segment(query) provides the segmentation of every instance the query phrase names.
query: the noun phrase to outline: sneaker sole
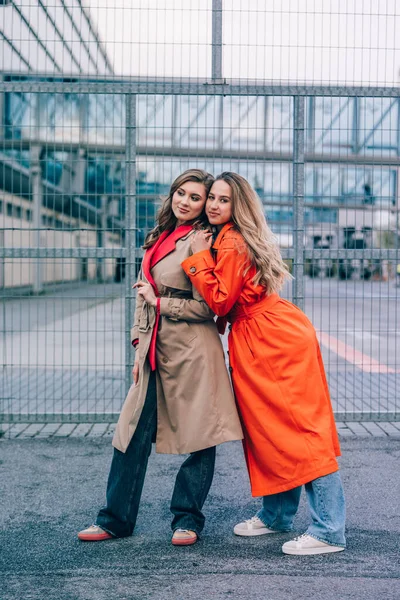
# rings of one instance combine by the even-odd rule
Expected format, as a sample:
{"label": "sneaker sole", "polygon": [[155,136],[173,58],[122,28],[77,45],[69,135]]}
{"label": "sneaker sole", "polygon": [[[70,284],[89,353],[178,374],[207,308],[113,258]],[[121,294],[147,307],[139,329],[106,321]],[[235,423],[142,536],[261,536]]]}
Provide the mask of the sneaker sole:
{"label": "sneaker sole", "polygon": [[174,539],[174,537],[171,541],[172,545],[177,546],[186,546],[195,544],[198,540],[198,538],[196,537],[193,537],[189,538],[182,538]]}
{"label": "sneaker sole", "polygon": [[325,547],[327,548],[316,548],[300,549],[302,550],[296,549],[286,549],[282,548],[282,552],[285,554],[303,556],[308,555],[316,555],[330,553],[340,552],[346,549],[342,547],[330,546]]}
{"label": "sneaker sole", "polygon": [[281,533],[278,531],[270,530],[265,528],[265,529],[261,528],[256,530],[236,530],[236,528],[234,528],[234,534],[238,536],[248,537],[257,536],[276,533]]}
{"label": "sneaker sole", "polygon": [[78,534],[78,538],[80,541],[91,542],[95,542],[108,540],[113,538],[114,537],[109,534],[106,533],[104,534],[97,535],[93,534],[89,534],[85,535],[85,534],[82,535]]}

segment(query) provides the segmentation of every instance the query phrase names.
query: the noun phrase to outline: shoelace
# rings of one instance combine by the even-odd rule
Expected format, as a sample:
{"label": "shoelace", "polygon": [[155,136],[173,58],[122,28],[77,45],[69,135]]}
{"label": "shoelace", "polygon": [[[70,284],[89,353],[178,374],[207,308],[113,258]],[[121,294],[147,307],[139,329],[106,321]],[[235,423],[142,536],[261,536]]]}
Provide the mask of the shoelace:
{"label": "shoelace", "polygon": [[259,519],[257,516],[253,516],[253,517],[247,520],[245,520],[245,523],[250,524],[256,523],[260,520]]}
{"label": "shoelace", "polygon": [[189,534],[189,530],[185,529],[178,528],[174,531],[181,532],[185,532]]}
{"label": "shoelace", "polygon": [[307,533],[305,533],[301,534],[301,535],[294,538],[294,541],[300,541],[305,538],[310,537]]}

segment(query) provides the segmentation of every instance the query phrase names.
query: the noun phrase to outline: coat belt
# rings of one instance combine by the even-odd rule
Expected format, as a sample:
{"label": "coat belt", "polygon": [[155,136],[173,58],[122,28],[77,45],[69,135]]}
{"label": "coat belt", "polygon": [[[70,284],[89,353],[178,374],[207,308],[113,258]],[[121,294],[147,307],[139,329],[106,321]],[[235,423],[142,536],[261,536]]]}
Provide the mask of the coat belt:
{"label": "coat belt", "polygon": [[235,305],[234,307],[227,316],[228,321],[232,323],[240,320],[249,319],[261,313],[269,310],[280,300],[280,296],[276,293],[274,293],[253,304],[249,305]]}
{"label": "coat belt", "polygon": [[[139,320],[139,332],[147,332],[149,329],[154,327],[156,320],[156,313],[153,307],[149,306],[146,302],[143,305],[141,314]],[[179,298],[183,299],[188,298],[190,299],[192,296],[190,292],[186,294],[183,292],[174,294],[172,293],[157,297],[164,298]]]}

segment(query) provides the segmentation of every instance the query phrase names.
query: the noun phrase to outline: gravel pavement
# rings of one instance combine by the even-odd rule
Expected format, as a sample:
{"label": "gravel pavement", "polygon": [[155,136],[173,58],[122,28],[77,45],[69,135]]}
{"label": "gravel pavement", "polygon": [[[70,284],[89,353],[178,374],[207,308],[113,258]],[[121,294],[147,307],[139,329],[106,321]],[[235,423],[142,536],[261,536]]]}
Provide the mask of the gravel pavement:
{"label": "gravel pavement", "polygon": [[[218,448],[216,474],[205,508],[207,523],[201,541],[192,547],[176,548],[171,545],[169,502],[176,472],[183,457],[152,454],[134,537],[91,544],[78,542],[76,531],[94,521],[97,509],[104,501],[105,485],[112,452],[109,438],[54,437],[47,439],[4,439],[0,441],[1,475],[0,526],[0,600],[206,600],[239,599],[291,600],[302,598],[388,600],[400,599],[399,437],[343,437],[341,466],[348,504],[348,549],[340,554],[312,557],[297,557],[281,555],[280,547],[292,534],[283,534],[250,538],[235,537],[231,530],[235,523],[254,514],[260,501],[251,497],[240,443],[226,444]],[[300,533],[305,529],[308,518],[304,495],[295,523],[295,530]]]}

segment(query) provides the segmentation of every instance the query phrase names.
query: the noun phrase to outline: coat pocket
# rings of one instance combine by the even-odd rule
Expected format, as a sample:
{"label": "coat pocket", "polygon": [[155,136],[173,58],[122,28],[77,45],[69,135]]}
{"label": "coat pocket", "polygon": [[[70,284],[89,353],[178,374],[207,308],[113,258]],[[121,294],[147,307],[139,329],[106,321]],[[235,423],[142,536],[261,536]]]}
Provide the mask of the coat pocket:
{"label": "coat pocket", "polygon": [[196,325],[189,323],[186,321],[181,321],[184,325],[183,335],[185,343],[189,343],[196,339],[197,338]]}
{"label": "coat pocket", "polygon": [[242,343],[245,352],[248,357],[249,362],[253,362],[255,358],[255,354],[250,341],[251,337],[249,333],[248,329],[245,323],[244,324],[241,333]]}

